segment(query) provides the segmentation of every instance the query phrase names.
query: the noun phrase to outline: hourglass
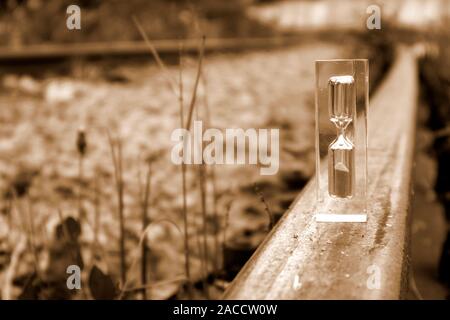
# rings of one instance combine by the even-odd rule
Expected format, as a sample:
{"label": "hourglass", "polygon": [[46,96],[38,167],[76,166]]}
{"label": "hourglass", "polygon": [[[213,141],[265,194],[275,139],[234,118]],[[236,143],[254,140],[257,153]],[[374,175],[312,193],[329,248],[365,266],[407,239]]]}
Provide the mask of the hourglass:
{"label": "hourglass", "polygon": [[330,120],[335,126],[337,130],[337,137],[330,145],[328,149],[328,191],[331,196],[341,198],[350,198],[353,196],[355,175],[355,147],[350,139],[351,133],[349,126],[354,120],[353,116],[355,113],[355,101],[354,78],[348,74],[343,76],[334,76],[329,79],[328,84],[328,104]]}
{"label": "hourglass", "polygon": [[367,222],[367,181],[368,177],[367,164],[367,138],[368,84],[369,74],[368,61],[364,59],[337,59],[335,60],[316,60],[316,89],[315,94],[316,146],[316,190],[317,200],[315,204],[315,217],[317,222]]}

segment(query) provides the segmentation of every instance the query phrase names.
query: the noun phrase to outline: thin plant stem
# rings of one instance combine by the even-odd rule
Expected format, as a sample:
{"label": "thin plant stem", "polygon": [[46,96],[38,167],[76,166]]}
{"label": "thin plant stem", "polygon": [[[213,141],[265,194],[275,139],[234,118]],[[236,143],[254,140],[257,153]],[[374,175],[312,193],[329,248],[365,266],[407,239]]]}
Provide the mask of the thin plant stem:
{"label": "thin plant stem", "polygon": [[151,284],[148,284],[144,286],[137,286],[133,288],[126,289],[125,292],[133,292],[150,289],[156,287],[168,284],[179,282],[186,282],[187,280],[185,276],[183,275],[179,275],[181,276],[176,277],[173,279],[159,281],[159,282]]}
{"label": "thin plant stem", "polygon": [[2,290],[2,300],[10,300],[14,297],[12,297],[14,285],[14,278],[19,266],[20,259],[23,253],[26,250],[27,242],[25,234],[21,234],[11,255],[9,267],[6,270],[4,277],[1,292]]}
{"label": "thin plant stem", "polygon": [[[184,238],[185,267],[185,272],[187,280],[188,297],[192,299],[193,293],[190,270],[190,259],[189,238],[187,204],[187,198],[186,175],[186,165],[183,160],[181,165],[182,185],[183,208]],[[182,128],[184,123],[184,119],[183,80],[183,57],[182,53],[183,51],[182,44],[180,44],[179,53],[179,96],[178,94],[179,104],[180,125]]]}
{"label": "thin plant stem", "polygon": [[269,229],[270,231],[273,227],[275,223],[274,219],[274,215],[272,213],[268,204],[265,199],[263,194],[259,189],[256,183],[254,185],[254,189],[257,194],[258,195],[260,200],[264,205],[266,214],[268,215],[269,221]]}
{"label": "thin plant stem", "polygon": [[96,248],[98,247],[99,243],[99,235],[98,237],[100,222],[100,190],[99,186],[100,182],[99,181],[100,177],[95,178],[94,187],[94,243]]}
{"label": "thin plant stem", "polygon": [[[147,226],[149,222],[148,213],[148,208],[150,196],[151,180],[151,163],[152,162],[148,161],[147,175],[146,176],[144,193],[142,201],[142,231],[144,231]],[[147,298],[147,292],[145,288],[147,284],[147,266],[148,248],[146,242],[146,235],[144,235],[144,240],[142,244],[141,272],[141,285],[144,287],[142,291],[142,295],[144,300],[148,299]]]}
{"label": "thin plant stem", "polygon": [[82,206],[83,198],[82,192],[83,176],[83,163],[84,157],[83,155],[79,153],[78,158],[78,192],[77,199],[78,217],[80,222],[80,224],[83,219],[83,210]]}
{"label": "thin plant stem", "polygon": [[[138,245],[135,250],[134,257],[132,261],[128,272],[132,272],[134,269],[138,260],[140,251],[141,251],[142,245],[145,239],[147,234],[152,226],[155,224],[164,222],[169,223],[169,224],[174,226],[178,232],[182,235],[183,234],[181,230],[176,223],[169,219],[161,219],[159,220],[153,221],[149,223],[145,229],[141,234],[139,240]],[[128,284],[130,279],[126,275],[126,279],[123,283],[121,291],[118,297],[120,301],[128,290]]]}
{"label": "thin plant stem", "polygon": [[[184,124],[183,99],[182,68],[182,56],[181,52],[182,50],[180,44],[180,68],[179,72],[180,80],[178,84],[178,93],[177,90],[177,82],[170,74],[160,57],[155,47],[146,34],[142,26],[137,18],[133,16],[133,21],[140,33],[146,44],[149,48],[156,62],[164,74],[169,86],[174,94],[178,99],[180,107],[180,112],[181,128],[185,127],[188,131],[190,129],[193,112],[195,105],[197,92],[202,66],[205,43],[205,37],[203,37],[199,47],[199,54],[197,72],[194,86],[188,112],[188,118],[185,126]],[[192,296],[192,285],[190,273],[189,248],[189,240],[187,212],[187,198],[186,175],[187,168],[183,161],[181,168],[182,173],[183,201],[184,236],[185,238],[184,242],[185,252],[185,270],[188,281],[188,293],[191,298]]]}
{"label": "thin plant stem", "polygon": [[39,274],[39,262],[37,249],[35,233],[34,215],[33,215],[31,202],[28,196],[26,197],[27,207],[27,219],[29,223],[29,239],[34,259],[35,267],[36,274]]}
{"label": "thin plant stem", "polygon": [[[218,197],[217,192],[217,187],[215,173],[215,165],[210,166],[210,174],[211,182],[213,197],[213,216],[215,224],[216,229],[214,231],[214,248],[215,252],[214,267],[214,272],[217,273],[219,269],[219,230],[218,228],[219,224],[219,220],[217,208],[217,201]],[[203,69],[201,75],[202,84],[204,89],[203,102],[205,108],[206,118],[206,127],[209,128],[211,127],[211,118],[209,105],[207,93],[208,92],[207,87],[207,79],[204,68]]]}
{"label": "thin plant stem", "polygon": [[209,290],[207,280],[208,275],[207,266],[207,262],[205,258],[204,259],[205,255],[204,248],[202,248],[201,234],[197,234],[196,239],[200,260],[202,273],[203,275],[201,280],[202,282],[204,292],[206,299],[209,299]]}
{"label": "thin plant stem", "polygon": [[[64,217],[62,212],[61,209],[58,208],[57,213],[58,211],[58,215],[60,222],[61,226],[63,235],[64,238],[67,243],[71,242],[70,232],[67,226],[64,222]],[[72,250],[70,250],[70,255],[74,262],[77,258],[76,253]]]}
{"label": "thin plant stem", "polygon": [[122,165],[123,161],[122,152],[122,144],[120,140],[118,140],[118,151],[119,177],[118,184],[119,206],[120,240],[121,267],[122,273],[122,281],[125,281],[126,260],[125,257],[125,238],[124,233],[125,235],[124,218],[124,204],[123,197],[124,193],[123,174]]}
{"label": "thin plant stem", "polygon": [[227,238],[227,234],[226,233],[229,226],[229,217],[231,208],[233,201],[234,200],[230,200],[227,204],[225,210],[226,208],[225,215],[225,222],[223,234],[222,246],[222,250],[224,250]]}
{"label": "thin plant stem", "polygon": [[[203,251],[204,269],[206,276],[209,273],[208,268],[208,264],[209,258],[207,240],[207,218],[206,199],[205,176],[205,164],[202,162],[198,167],[199,187],[200,191],[201,205],[203,228],[202,232],[203,234]],[[209,297],[208,289],[207,285],[206,278],[204,278],[205,292],[208,299]]]}
{"label": "thin plant stem", "polygon": [[150,51],[158,65],[163,72],[163,73],[167,80],[167,82],[170,88],[175,95],[176,97],[177,95],[178,97],[176,80],[170,76],[170,74],[167,68],[161,59],[154,45],[145,32],[140,22],[136,16],[132,16],[133,21],[139,32],[144,41],[150,50]]}
{"label": "thin plant stem", "polygon": [[117,151],[116,146],[108,130],[107,132],[114,169],[114,174],[116,185],[116,189],[118,201],[119,228],[119,240],[120,262],[120,270],[122,285],[126,280],[126,268],[125,245],[125,239],[124,235],[125,231],[124,224],[124,218],[123,187],[122,164],[122,148],[120,139],[117,140]]}
{"label": "thin plant stem", "polygon": [[[207,299],[209,299],[209,292],[207,280],[207,277],[209,273],[208,268],[209,257],[207,241],[207,221],[206,192],[206,176],[205,178],[206,168],[204,162],[202,158],[201,164],[197,166],[198,171],[198,177],[200,196],[201,204],[202,224],[203,242],[202,240],[203,250],[203,259],[204,263],[203,268],[205,275],[203,278],[203,284],[205,292]],[[196,112],[196,117],[198,120],[198,109],[197,107]],[[194,145],[198,142],[194,141]]]}
{"label": "thin plant stem", "polygon": [[198,86],[201,73],[204,54],[205,42],[205,36],[203,36],[202,39],[199,49],[199,55],[198,60],[197,71],[194,86],[190,103],[188,116],[185,129],[189,132],[191,124],[193,115],[193,113],[196,101],[197,91]]}

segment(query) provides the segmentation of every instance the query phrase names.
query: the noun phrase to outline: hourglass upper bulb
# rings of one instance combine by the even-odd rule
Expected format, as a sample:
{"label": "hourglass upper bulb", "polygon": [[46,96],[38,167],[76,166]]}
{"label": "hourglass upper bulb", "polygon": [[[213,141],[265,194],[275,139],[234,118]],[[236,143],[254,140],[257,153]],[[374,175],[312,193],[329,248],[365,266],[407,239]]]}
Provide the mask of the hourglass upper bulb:
{"label": "hourglass upper bulb", "polygon": [[329,113],[331,118],[343,119],[348,118],[353,118],[353,114],[356,100],[354,84],[354,80],[353,76],[349,75],[344,75],[340,76],[336,76],[330,77],[328,81],[329,103],[328,102],[329,109]]}

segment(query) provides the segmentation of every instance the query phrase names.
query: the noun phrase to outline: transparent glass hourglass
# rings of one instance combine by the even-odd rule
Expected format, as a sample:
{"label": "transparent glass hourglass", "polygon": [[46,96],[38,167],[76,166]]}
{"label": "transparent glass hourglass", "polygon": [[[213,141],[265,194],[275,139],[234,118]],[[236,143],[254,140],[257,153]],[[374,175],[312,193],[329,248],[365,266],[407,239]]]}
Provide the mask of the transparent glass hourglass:
{"label": "transparent glass hourglass", "polygon": [[355,147],[350,138],[349,126],[353,119],[353,115],[355,112],[355,101],[354,80],[352,76],[346,75],[331,77],[328,82],[329,100],[328,104],[329,108],[330,121],[335,125],[337,132],[337,137],[330,145],[328,149],[328,189],[330,196],[340,198],[350,198],[353,196],[355,175]]}
{"label": "transparent glass hourglass", "polygon": [[316,202],[314,206],[316,222],[367,222],[367,183],[368,179],[367,162],[367,148],[368,144],[367,123],[369,100],[368,88],[369,70],[368,59],[332,59],[332,60],[316,60],[315,104],[316,144],[316,174],[315,178],[316,192]]}

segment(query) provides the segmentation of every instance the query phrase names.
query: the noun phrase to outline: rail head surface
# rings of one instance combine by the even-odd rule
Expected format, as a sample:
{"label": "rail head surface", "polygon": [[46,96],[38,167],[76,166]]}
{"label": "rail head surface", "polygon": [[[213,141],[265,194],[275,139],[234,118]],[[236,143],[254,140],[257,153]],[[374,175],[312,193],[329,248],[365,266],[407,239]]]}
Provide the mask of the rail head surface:
{"label": "rail head surface", "polygon": [[400,299],[407,284],[409,213],[415,134],[418,83],[416,57],[412,49],[402,48],[397,53],[396,60],[371,102],[369,111],[368,190],[368,223],[321,223],[314,220],[315,188],[313,178],[234,280],[225,293],[224,299]]}

